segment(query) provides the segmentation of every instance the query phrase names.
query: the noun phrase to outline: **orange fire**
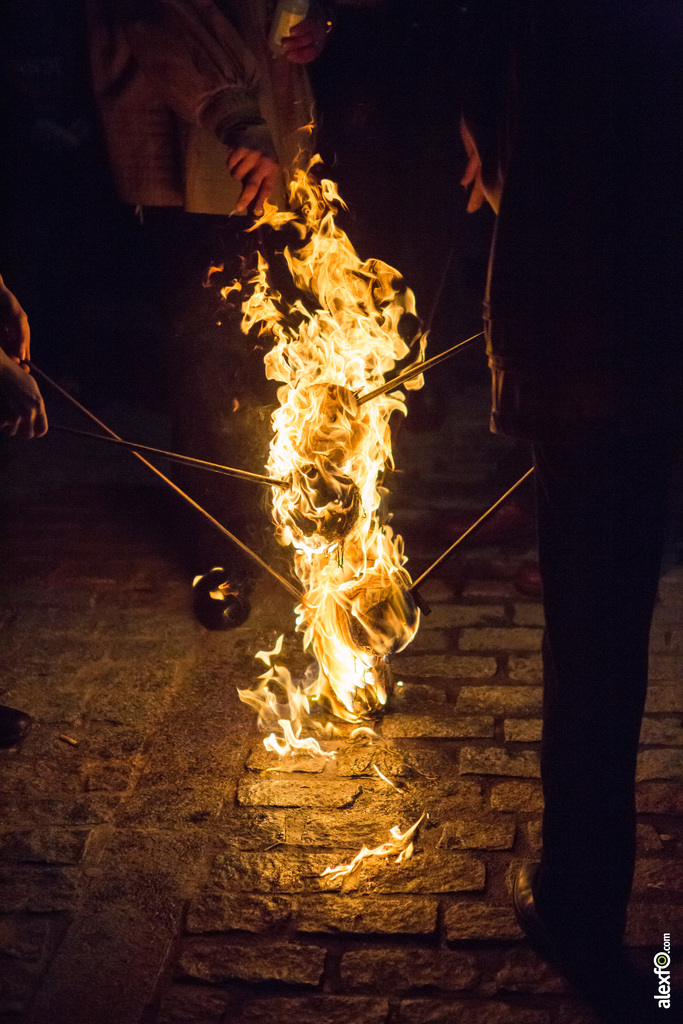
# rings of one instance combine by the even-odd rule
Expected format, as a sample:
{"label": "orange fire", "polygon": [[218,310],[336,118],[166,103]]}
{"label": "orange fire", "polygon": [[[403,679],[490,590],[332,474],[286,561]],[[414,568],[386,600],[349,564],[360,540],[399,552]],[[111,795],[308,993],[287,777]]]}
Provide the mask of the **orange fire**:
{"label": "orange fire", "polygon": [[347,864],[326,868],[322,873],[322,877],[329,877],[330,881],[335,882],[351,874],[361,865],[363,861],[371,857],[378,858],[384,858],[395,857],[395,864],[403,864],[413,856],[414,846],[412,839],[418,827],[426,816],[426,810],[412,826],[402,833],[397,825],[390,829],[391,839],[373,849],[363,846],[357,855]]}
{"label": "orange fire", "polygon": [[[315,655],[315,664],[305,679],[294,685],[287,670],[271,663],[280,650],[259,653],[269,668],[256,687],[239,694],[258,711],[261,727],[272,730],[264,744],[282,754],[297,748],[323,752],[310,733],[331,732],[312,711],[313,701],[343,722],[354,723],[385,705],[390,689],[389,656],[407,646],[417,631],[420,615],[408,592],[411,582],[401,539],[387,523],[383,507],[382,473],[393,465],[389,418],[394,411],[406,413],[403,392],[395,391],[358,406],[357,397],[378,387],[410,350],[398,331],[402,315],[415,312],[413,292],[401,288],[398,272],[379,260],[361,260],[334,219],[339,207],[344,206],[332,181],[315,181],[310,169],[297,172],[290,186],[292,212],[282,212],[266,203],[266,212],[253,227],[293,225],[301,240],[300,248],[285,247],[284,258],[300,297],[287,305],[272,283],[267,262],[262,252],[242,306],[242,328],[245,333],[255,327],[275,340],[264,359],[267,377],[280,382],[267,470],[271,477],[290,481],[288,489],[272,488],[272,513],[279,542],[294,549],[294,569],[303,589],[303,597],[295,612],[305,647]],[[422,387],[421,376],[404,386]],[[421,355],[427,338],[420,338]]]}

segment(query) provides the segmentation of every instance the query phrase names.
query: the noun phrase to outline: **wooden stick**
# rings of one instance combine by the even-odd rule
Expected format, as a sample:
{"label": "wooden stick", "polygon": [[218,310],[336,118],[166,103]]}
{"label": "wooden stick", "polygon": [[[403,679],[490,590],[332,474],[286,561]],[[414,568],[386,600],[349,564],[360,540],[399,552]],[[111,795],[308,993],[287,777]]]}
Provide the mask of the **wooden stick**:
{"label": "wooden stick", "polygon": [[532,467],[511,487],[474,523],[413,583],[409,590],[411,594],[417,590],[428,577],[442,562],[446,560],[457,547],[489,518],[497,508],[501,506],[507,499],[534,471],[534,467]]}
{"label": "wooden stick", "polygon": [[391,380],[372,391],[359,397],[356,405],[361,406],[371,400],[393,390],[414,377],[419,375],[426,369],[432,368],[448,358],[458,350],[467,345],[478,338],[483,336],[484,332],[482,331],[439,354],[425,361],[420,362],[408,368]]}
{"label": "wooden stick", "polygon": [[[203,515],[212,525],[216,529],[238,546],[249,558],[269,573],[299,601],[303,597],[302,592],[278,573],[238,538],[212,516],[202,507],[152,464],[136,451],[131,451],[132,455],[140,461],[153,473],[190,505]],[[59,385],[50,378],[33,363],[29,363],[31,370],[48,383],[59,393],[102,429],[111,437],[119,441],[122,439]]]}
{"label": "wooden stick", "polygon": [[285,489],[289,489],[289,484],[285,481],[239,469],[218,464],[145,445],[123,440],[108,436],[80,430],[63,425],[51,423],[51,429],[73,434],[85,438],[104,442],[122,447],[132,451],[142,451],[157,455],[166,459],[223,475],[260,483],[281,487]]}

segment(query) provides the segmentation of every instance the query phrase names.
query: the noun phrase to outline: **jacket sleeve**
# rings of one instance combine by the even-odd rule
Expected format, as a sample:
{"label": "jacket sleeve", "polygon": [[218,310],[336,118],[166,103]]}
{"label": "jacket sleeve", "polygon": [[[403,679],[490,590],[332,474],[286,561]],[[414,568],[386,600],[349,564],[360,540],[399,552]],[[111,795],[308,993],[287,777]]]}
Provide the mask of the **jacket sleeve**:
{"label": "jacket sleeve", "polygon": [[211,0],[122,0],[117,4],[122,26],[139,67],[163,102],[184,121],[202,126],[229,146],[248,146],[276,159],[275,149],[260,110],[258,99],[260,72],[258,62],[234,28]]}

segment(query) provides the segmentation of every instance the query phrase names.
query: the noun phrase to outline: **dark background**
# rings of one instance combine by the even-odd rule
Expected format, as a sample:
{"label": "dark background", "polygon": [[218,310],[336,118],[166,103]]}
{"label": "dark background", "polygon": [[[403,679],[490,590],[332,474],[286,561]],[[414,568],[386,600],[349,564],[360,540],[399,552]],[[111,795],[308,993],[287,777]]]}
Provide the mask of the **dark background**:
{"label": "dark background", "polygon": [[[69,0],[12,0],[4,6],[1,28],[1,272],[29,315],[36,363],[79,386],[83,396],[95,402],[112,393],[163,415],[165,400],[153,282],[155,271],[139,239],[139,226],[131,210],[118,203],[111,183],[90,93],[84,19],[80,4]],[[432,353],[478,329],[491,219],[488,212],[466,219],[462,187],[458,186],[465,160],[456,130],[462,62],[462,7],[447,0],[391,0],[374,4],[339,5],[337,27],[323,56],[311,69],[319,107],[319,145],[330,177],[337,181],[350,210],[343,223],[361,256],[381,258],[399,269],[415,292],[422,317],[428,317],[450,252],[445,295],[436,314]],[[446,397],[450,365],[427,388],[421,404]],[[459,374],[466,364],[484,370],[480,354],[459,360]]]}

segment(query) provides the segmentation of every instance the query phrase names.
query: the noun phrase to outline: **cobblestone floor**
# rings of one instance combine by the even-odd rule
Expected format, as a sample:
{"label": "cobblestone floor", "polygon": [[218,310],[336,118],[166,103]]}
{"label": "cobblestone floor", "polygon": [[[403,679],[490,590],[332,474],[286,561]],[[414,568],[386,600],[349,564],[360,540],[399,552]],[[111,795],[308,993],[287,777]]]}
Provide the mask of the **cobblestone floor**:
{"label": "cobblestone floor", "polygon": [[[423,590],[433,609],[411,647],[393,663],[397,689],[373,745],[342,745],[334,763],[300,759],[277,770],[259,742],[253,713],[235,695],[259,673],[252,654],[286,631],[292,666],[299,660],[289,596],[261,580],[248,623],[230,634],[208,633],[192,619],[188,582],[158,528],[162,498],[154,490],[113,488],[100,460],[100,483],[86,486],[87,469],[42,496],[34,489],[3,510],[1,652],[3,702],[29,710],[37,722],[23,748],[0,753],[3,789],[0,835],[0,1021],[10,1024],[480,1024],[591,1024],[593,1017],[557,975],[532,953],[513,918],[508,890],[511,866],[538,853],[542,801],[539,778],[541,606],[517,593],[513,580],[518,566],[533,559],[532,547],[472,549]],[[683,566],[663,575],[652,638],[651,677],[638,771],[639,853],[628,930],[633,956],[649,963],[665,932],[680,935],[683,923],[683,740],[680,681],[683,676]],[[386,839],[391,825],[409,826],[426,808],[430,817],[419,831],[414,859],[404,865],[368,866],[342,885],[321,880],[320,871]],[[417,566],[442,544],[430,531],[445,514],[424,492],[412,525]],[[39,479],[67,450],[55,436],[30,450],[31,470]],[[419,463],[425,440],[416,434],[413,443],[412,465]],[[461,490],[460,505],[475,505],[475,490]],[[393,789],[377,777],[374,764],[393,782]]]}

